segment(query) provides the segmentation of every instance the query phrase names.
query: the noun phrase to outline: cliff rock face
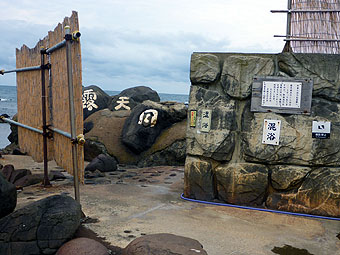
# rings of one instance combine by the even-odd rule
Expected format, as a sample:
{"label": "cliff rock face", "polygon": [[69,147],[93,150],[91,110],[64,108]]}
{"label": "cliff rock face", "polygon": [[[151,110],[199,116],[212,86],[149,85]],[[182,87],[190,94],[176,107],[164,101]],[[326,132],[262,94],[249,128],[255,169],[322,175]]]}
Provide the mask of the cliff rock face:
{"label": "cliff rock face", "polygon": [[[193,53],[191,61],[191,85],[187,130],[187,156],[185,168],[185,196],[198,199],[211,200],[216,199],[228,203],[256,206],[264,205],[269,208],[297,212],[334,216],[340,216],[339,202],[340,198],[340,185],[338,176],[340,172],[340,150],[338,145],[340,141],[340,75],[339,70],[340,56],[323,54],[293,54],[289,53],[269,54]],[[294,78],[311,78],[314,82],[311,115],[297,114],[283,114],[271,112],[262,113],[249,111],[252,92],[252,81],[255,76],[278,76]],[[280,140],[278,145],[262,144],[263,127],[265,119],[281,121]],[[331,132],[329,140],[312,138],[312,121],[322,121],[331,122]],[[205,129],[206,122],[204,115],[211,114],[209,129]],[[191,121],[191,114],[196,114],[196,121]]]}

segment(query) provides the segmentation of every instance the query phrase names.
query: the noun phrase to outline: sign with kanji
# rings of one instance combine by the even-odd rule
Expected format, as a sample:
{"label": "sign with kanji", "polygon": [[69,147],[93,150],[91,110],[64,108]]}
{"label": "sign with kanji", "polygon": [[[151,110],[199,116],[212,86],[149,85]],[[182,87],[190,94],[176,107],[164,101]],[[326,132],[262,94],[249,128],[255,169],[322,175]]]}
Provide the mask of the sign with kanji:
{"label": "sign with kanji", "polygon": [[263,133],[262,142],[263,144],[278,145],[279,145],[280,135],[281,121],[279,120],[272,120],[264,119]]}
{"label": "sign with kanji", "polygon": [[273,107],[294,108],[300,108],[301,102],[301,98],[302,82],[292,82],[270,81],[263,81],[262,92],[262,101],[261,106]]}
{"label": "sign with kanji", "polygon": [[82,97],[83,109],[88,109],[86,110],[91,111],[95,108],[96,110],[98,107],[95,103],[96,99],[97,101],[97,96],[96,92],[93,91],[93,89],[88,89],[83,92]]}
{"label": "sign with kanji", "polygon": [[148,109],[150,110],[146,110],[140,114],[139,120],[138,123],[139,125],[143,125],[145,127],[154,127],[156,125],[158,116],[158,111],[154,109]]}
{"label": "sign with kanji", "polygon": [[190,127],[196,127],[197,113],[197,111],[195,110],[191,110],[190,113]]}
{"label": "sign with kanji", "polygon": [[123,109],[127,110],[131,110],[132,109],[128,106],[129,102],[129,97],[119,97],[119,100],[116,101],[117,105],[114,109],[116,110]]}
{"label": "sign with kanji", "polygon": [[212,111],[210,110],[204,109],[202,110],[201,121],[201,131],[204,132],[209,132],[211,127],[211,117]]}
{"label": "sign with kanji", "polygon": [[251,112],[273,112],[277,113],[300,114],[310,115],[311,110],[311,106],[313,86],[313,80],[309,78],[297,78],[273,76],[268,76],[264,77],[254,77],[253,79],[251,101]]}
{"label": "sign with kanji", "polygon": [[331,122],[319,121],[313,121],[312,126],[312,138],[325,139],[330,138],[331,124]]}

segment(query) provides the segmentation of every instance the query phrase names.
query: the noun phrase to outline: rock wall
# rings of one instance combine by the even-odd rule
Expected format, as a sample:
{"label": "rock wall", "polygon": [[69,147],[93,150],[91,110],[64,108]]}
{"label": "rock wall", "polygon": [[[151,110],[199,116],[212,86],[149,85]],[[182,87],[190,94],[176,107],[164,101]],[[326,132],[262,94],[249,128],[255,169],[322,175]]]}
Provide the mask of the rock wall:
{"label": "rock wall", "polygon": [[[338,145],[340,141],[340,56],[323,54],[293,54],[289,53],[273,54],[193,53],[191,60],[191,68],[190,72],[191,86],[187,130],[187,155],[185,167],[185,197],[207,200],[217,199],[224,202],[242,205],[263,206],[273,209],[332,216],[340,216],[340,149]],[[310,78],[314,81],[311,114],[307,115],[250,112],[251,90],[254,76],[278,76],[300,78]],[[262,136],[264,119],[281,120],[280,142],[278,146],[262,144]],[[329,139],[312,139],[312,122],[314,121],[331,121],[331,135]],[[211,123],[209,132],[202,132],[202,114],[205,109],[211,110]],[[197,119],[195,128],[190,126],[190,113],[197,110]]]}

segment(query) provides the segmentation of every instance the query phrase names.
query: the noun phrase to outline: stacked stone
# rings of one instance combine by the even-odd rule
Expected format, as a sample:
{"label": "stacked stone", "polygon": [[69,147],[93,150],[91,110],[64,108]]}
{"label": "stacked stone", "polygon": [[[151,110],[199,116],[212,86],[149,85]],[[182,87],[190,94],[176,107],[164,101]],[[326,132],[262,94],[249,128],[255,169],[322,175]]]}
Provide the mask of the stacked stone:
{"label": "stacked stone", "polygon": [[[224,202],[241,205],[262,206],[272,209],[331,216],[340,216],[340,150],[338,145],[340,141],[340,56],[323,54],[293,54],[289,53],[273,54],[227,54],[193,53],[191,61],[190,77],[192,82],[188,113],[189,119],[187,129],[187,155],[185,167],[185,196],[196,199],[211,200],[217,199]],[[250,108],[252,81],[255,76],[277,76],[299,78],[310,78],[314,81],[311,115],[250,112]],[[262,136],[264,119],[281,120],[281,129],[279,145],[262,144]],[[312,139],[312,121],[331,121],[331,134],[329,139]],[[212,110],[210,132],[202,132],[202,114],[205,110]],[[197,119],[196,126],[190,124],[190,111],[197,111]]]}

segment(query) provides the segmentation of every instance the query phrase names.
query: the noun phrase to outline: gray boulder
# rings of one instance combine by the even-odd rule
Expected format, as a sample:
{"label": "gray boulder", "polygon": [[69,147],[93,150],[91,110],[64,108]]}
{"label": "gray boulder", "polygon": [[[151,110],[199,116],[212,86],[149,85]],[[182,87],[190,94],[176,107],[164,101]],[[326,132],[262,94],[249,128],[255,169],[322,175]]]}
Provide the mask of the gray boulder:
{"label": "gray boulder", "polygon": [[203,255],[207,255],[207,252],[204,250],[202,245],[196,240],[189,238],[175,235],[171,234],[154,234],[137,238],[133,241],[123,250],[122,255],[195,255],[199,254]]}
{"label": "gray boulder", "polygon": [[97,241],[92,239],[81,237],[82,238],[77,238],[70,241],[66,243],[57,251],[56,255],[107,255],[111,254],[106,247]]}
{"label": "gray boulder", "polygon": [[148,87],[144,86],[136,86],[138,87],[129,88],[123,91],[117,95],[112,97],[108,107],[111,111],[131,110],[136,106],[144,101],[148,100],[158,102],[160,102],[160,98],[157,92]]}
{"label": "gray boulder", "polygon": [[8,215],[0,220],[0,254],[13,255],[18,255],[54,254],[62,244],[71,239],[80,224],[81,214],[80,204],[70,197],[67,196],[55,195],[30,204]]}
{"label": "gray boulder", "polygon": [[[1,218],[13,212],[16,206],[17,202],[17,193],[16,188],[13,184],[8,182],[0,172],[0,218]],[[4,254],[2,253],[0,252],[0,254]]]}
{"label": "gray boulder", "polygon": [[86,166],[85,171],[89,171],[94,172],[95,170],[99,170],[101,172],[109,172],[116,171],[117,169],[117,161],[112,157],[104,154],[100,154],[95,158]]}

